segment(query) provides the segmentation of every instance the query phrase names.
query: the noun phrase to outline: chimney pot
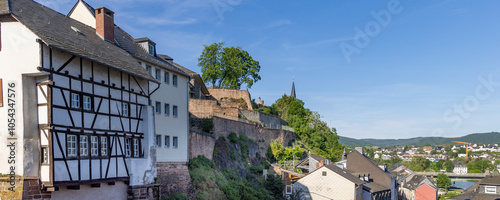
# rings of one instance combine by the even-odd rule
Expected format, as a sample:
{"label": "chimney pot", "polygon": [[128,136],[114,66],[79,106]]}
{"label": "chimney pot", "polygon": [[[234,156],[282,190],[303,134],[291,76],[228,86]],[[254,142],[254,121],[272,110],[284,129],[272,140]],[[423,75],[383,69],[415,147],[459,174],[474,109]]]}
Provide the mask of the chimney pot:
{"label": "chimney pot", "polygon": [[111,41],[109,42],[114,42],[114,12],[104,7],[100,7],[95,9],[96,19],[96,33],[98,34],[106,40]]}

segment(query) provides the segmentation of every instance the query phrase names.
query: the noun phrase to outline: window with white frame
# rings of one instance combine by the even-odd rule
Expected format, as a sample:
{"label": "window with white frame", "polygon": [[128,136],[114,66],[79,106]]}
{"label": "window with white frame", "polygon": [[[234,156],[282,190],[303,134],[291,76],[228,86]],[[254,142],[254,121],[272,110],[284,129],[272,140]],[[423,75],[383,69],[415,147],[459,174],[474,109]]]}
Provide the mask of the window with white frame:
{"label": "window with white frame", "polygon": [[67,135],[66,140],[67,157],[76,157],[77,155],[76,148],[77,144],[76,139],[77,138],[76,135]]}
{"label": "window with white frame", "polygon": [[169,79],[170,75],[169,77],[169,72],[166,72],[165,70],[164,75],[164,83],[169,84]]}
{"label": "window with white frame", "polygon": [[88,111],[92,110],[91,97],[89,96],[84,95],[83,98],[83,109]]}
{"label": "window with white frame", "polygon": [[127,103],[123,103],[122,101],[122,110],[121,112],[122,116],[129,116],[129,104]]}
{"label": "window with white frame", "polygon": [[178,148],[178,137],[175,137],[174,135],[172,143],[173,144],[173,148]]}
{"label": "window with white frame", "polygon": [[169,114],[170,116],[170,105],[166,103],[164,105],[164,114],[168,116]]}
{"label": "window with white frame", "polygon": [[177,85],[178,80],[177,75],[173,75],[173,79],[172,83],[174,86],[178,86]]}
{"label": "window with white frame", "polygon": [[48,148],[46,147],[41,147],[41,162],[42,164],[46,164],[50,163],[48,161]]}
{"label": "window with white frame", "polygon": [[170,147],[170,136],[165,136],[165,147],[168,147],[166,148]]}
{"label": "window with white frame", "polygon": [[173,116],[176,117],[178,116],[178,107],[177,106],[173,106]]}
{"label": "window with white frame", "polygon": [[80,108],[80,98],[79,94],[73,93],[71,93],[71,108],[78,108],[76,109]]}
{"label": "window with white frame", "polygon": [[91,136],[91,156],[98,156],[98,136]]}
{"label": "window with white frame", "polygon": [[157,147],[161,147],[161,135],[156,135],[155,138],[155,144]]}
{"label": "window with white frame", "polygon": [[103,136],[101,136],[101,156],[107,156],[108,154],[108,141],[107,137]]}
{"label": "window with white frame", "polygon": [[126,140],[125,138],[125,155],[126,157],[130,157],[131,155],[131,139],[127,138]]}
{"label": "window with white frame", "polygon": [[152,67],[150,65],[146,65],[146,70],[151,76],[152,74]]}
{"label": "window with white frame", "polygon": [[156,115],[157,114],[161,114],[161,102],[156,101],[155,108]]}
{"label": "window with white frame", "polygon": [[289,195],[293,193],[293,189],[292,185],[286,185],[286,190],[285,194]]}
{"label": "window with white frame", "polygon": [[135,139],[137,138],[133,139],[133,156],[135,157],[139,157],[139,139]]}
{"label": "window with white frame", "polygon": [[496,194],[496,186],[485,186],[485,193]]}
{"label": "window with white frame", "polygon": [[83,156],[88,156],[88,137],[86,136],[80,136],[80,156],[85,157]]}
{"label": "window with white frame", "polygon": [[161,81],[161,70],[159,69],[155,69],[155,78],[159,81]]}
{"label": "window with white frame", "polygon": [[155,52],[155,46],[153,44],[149,44],[148,47],[149,47],[148,51],[149,49],[149,55],[151,56],[155,56],[156,55]]}

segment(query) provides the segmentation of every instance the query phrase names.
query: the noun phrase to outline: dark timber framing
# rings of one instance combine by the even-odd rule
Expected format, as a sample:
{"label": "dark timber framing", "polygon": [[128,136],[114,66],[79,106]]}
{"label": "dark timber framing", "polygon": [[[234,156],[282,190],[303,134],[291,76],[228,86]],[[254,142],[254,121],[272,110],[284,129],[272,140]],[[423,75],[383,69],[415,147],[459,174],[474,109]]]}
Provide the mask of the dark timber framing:
{"label": "dark timber framing", "polygon": [[[48,125],[40,125],[40,129],[46,136],[49,141],[48,152],[50,171],[49,182],[42,182],[47,187],[69,186],[74,187],[84,184],[90,184],[97,187],[102,183],[113,183],[117,181],[123,181],[129,184],[130,176],[126,160],[126,151],[125,146],[128,140],[130,157],[143,157],[142,142],[144,135],[139,128],[143,119],[142,112],[146,107],[146,103],[140,102],[149,102],[150,89],[148,80],[143,84],[148,86],[146,93],[135,75],[112,69],[101,64],[103,71],[107,71],[107,81],[97,81],[94,62],[71,54],[69,59],[60,66],[53,67],[53,54],[55,49],[44,44],[43,41],[37,40],[40,45],[40,66],[38,70],[48,74],[48,81],[42,83],[48,87],[45,93],[47,104],[38,106],[47,106],[48,114]],[[76,156],[67,157],[68,147],[64,148],[67,144],[67,134],[76,135]],[[56,180],[54,167],[56,162],[62,163],[69,176],[69,180]],[[68,113],[70,124],[65,123],[58,118],[54,118],[55,109]],[[80,155],[80,137],[87,137],[87,155]],[[79,98],[79,108],[72,108],[71,103],[72,99],[71,94],[77,94]],[[62,70],[79,65],[79,76]],[[97,156],[92,155],[92,139],[97,135]],[[107,118],[108,126],[96,126],[99,116]],[[90,110],[84,109],[84,96],[90,97]],[[102,138],[106,138],[106,155],[102,155]],[[78,162],[78,171],[71,169],[69,162]],[[60,93],[59,105],[54,105],[54,95]],[[138,156],[134,151],[134,140],[138,140]],[[126,115],[122,113],[123,104],[128,105]],[[112,161],[115,166],[114,172],[111,176],[110,165]],[[132,80],[136,85],[141,91],[132,90]],[[114,102],[117,106],[118,114],[112,112]],[[53,157],[56,149],[61,152],[60,157]],[[82,179],[83,170],[89,173],[87,178]],[[110,75],[116,71],[120,78]],[[100,88],[101,94],[96,94],[96,87]],[[83,77],[88,71],[90,71],[90,77]],[[48,64],[46,56],[45,49],[48,49]],[[100,169],[98,173],[94,173],[94,168]],[[111,95],[120,92],[120,97]],[[91,67],[84,70],[84,64]],[[124,172],[119,170],[123,165]],[[107,109],[102,107],[107,103]],[[54,81],[56,76],[59,82]],[[128,121],[127,127],[123,124]],[[68,83],[62,83],[66,79]],[[114,86],[119,82],[120,86]],[[89,164],[84,167],[83,163]]]}

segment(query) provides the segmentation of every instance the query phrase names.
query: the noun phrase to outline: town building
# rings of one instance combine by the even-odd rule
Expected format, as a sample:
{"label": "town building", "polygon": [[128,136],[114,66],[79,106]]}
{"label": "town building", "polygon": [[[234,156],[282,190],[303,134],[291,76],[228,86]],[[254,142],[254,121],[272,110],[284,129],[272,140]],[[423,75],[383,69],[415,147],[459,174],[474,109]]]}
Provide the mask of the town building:
{"label": "town building", "polygon": [[[5,174],[13,173],[24,178],[23,198],[66,199],[124,199],[136,197],[151,198],[154,180],[156,176],[156,149],[154,145],[155,131],[154,123],[155,113],[149,102],[160,82],[144,69],[128,51],[117,42],[121,38],[115,36],[122,31],[114,23],[114,12],[104,7],[93,9],[83,7],[72,11],[68,17],[30,0],[0,0],[0,15],[1,41],[0,60],[2,60],[0,79],[3,90],[2,96],[5,103],[0,108],[0,127],[12,127],[11,139],[7,132],[2,132],[0,139],[4,144],[8,142],[15,148],[4,146],[0,147],[2,158],[15,149],[15,162],[11,166],[0,164],[0,173]],[[76,15],[83,10],[87,12],[86,16],[78,21]]]}
{"label": "town building", "polygon": [[469,199],[470,200],[474,199],[483,200],[493,200],[500,199],[500,177],[498,172],[495,172],[488,175],[484,178],[472,186],[466,189],[461,195],[454,197],[448,198],[451,200],[465,200]]}
{"label": "town building", "polygon": [[409,177],[405,179],[401,186],[399,191],[401,200],[438,200],[438,188],[435,182],[431,178],[424,176],[419,176],[414,174]]}
{"label": "town building", "polygon": [[459,161],[454,160],[453,162],[454,166],[453,173],[458,174],[466,174],[467,172],[467,165]]}
{"label": "town building", "polygon": [[[190,183],[178,182],[189,178],[189,173],[187,167],[187,163],[189,159],[189,127],[188,98],[199,94],[194,93],[194,88],[190,84],[190,80],[191,76],[185,72],[186,68],[174,62],[172,57],[157,53],[157,44],[147,37],[137,38],[133,37],[118,26],[114,26],[114,32],[109,34],[115,36],[109,41],[115,41],[115,45],[126,51],[135,61],[153,77],[158,84],[147,88],[153,93],[150,97],[148,105],[153,107],[154,129],[154,143],[156,147],[156,164],[158,168],[158,181],[162,187],[162,194],[166,195],[179,192],[189,193]],[[91,6],[82,0],[79,0],[68,15],[69,17],[79,21],[91,27],[96,27],[96,14]],[[173,185],[184,185],[179,188],[169,188]]]}
{"label": "town building", "polygon": [[[310,173],[299,180],[294,185],[294,190],[299,199],[313,199],[311,200],[320,199],[356,200],[371,200],[370,192],[366,191],[365,181],[338,167],[333,165],[325,165]],[[370,178],[367,176],[366,180]]]}

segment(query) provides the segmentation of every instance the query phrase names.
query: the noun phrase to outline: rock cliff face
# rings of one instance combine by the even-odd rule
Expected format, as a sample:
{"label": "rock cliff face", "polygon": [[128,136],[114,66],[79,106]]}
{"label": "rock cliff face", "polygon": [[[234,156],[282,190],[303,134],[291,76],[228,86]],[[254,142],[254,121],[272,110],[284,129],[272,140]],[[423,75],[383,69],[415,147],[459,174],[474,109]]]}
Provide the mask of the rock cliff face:
{"label": "rock cliff face", "polygon": [[215,144],[213,159],[216,166],[220,169],[224,169],[228,171],[234,171],[239,177],[246,178],[247,176],[247,169],[251,167],[251,166],[256,167],[260,166],[265,160],[258,152],[259,148],[258,144],[250,140],[234,142],[229,141],[221,139],[218,139]]}

